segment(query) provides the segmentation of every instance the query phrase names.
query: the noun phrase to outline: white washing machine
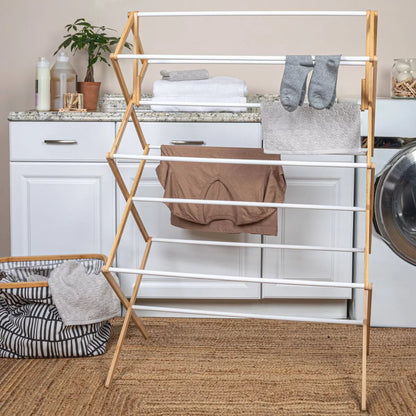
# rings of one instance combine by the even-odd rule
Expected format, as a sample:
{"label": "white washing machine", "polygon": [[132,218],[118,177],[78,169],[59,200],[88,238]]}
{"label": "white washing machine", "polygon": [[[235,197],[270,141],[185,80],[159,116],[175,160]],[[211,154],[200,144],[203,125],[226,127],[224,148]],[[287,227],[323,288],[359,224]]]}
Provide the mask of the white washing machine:
{"label": "white washing machine", "polygon": [[[376,105],[376,122],[375,127],[376,145],[385,144],[387,148],[375,148],[373,159],[376,169],[372,247],[369,265],[369,281],[373,283],[373,295],[371,321],[371,326],[400,327],[416,327],[416,100],[378,99]],[[365,206],[365,170],[361,169],[356,172],[356,205]],[[355,247],[364,247],[365,215],[357,212],[355,224]],[[356,318],[362,318],[363,307],[362,292],[355,290],[349,314]],[[363,282],[363,255],[359,254],[355,256],[354,269],[354,281]],[[367,112],[362,114],[362,134],[367,135]],[[400,138],[415,138],[415,141],[399,148],[393,147],[403,142]],[[359,156],[356,161],[365,162],[365,157]]]}

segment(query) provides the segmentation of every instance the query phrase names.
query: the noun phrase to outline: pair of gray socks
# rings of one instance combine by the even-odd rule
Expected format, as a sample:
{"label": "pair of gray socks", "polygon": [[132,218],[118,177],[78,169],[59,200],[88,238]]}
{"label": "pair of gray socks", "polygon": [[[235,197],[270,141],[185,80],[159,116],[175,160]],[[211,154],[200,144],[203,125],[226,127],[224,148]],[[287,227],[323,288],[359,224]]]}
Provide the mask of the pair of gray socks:
{"label": "pair of gray socks", "polygon": [[331,108],[335,101],[336,95],[336,86],[339,66],[341,55],[319,56],[315,56],[315,65],[310,55],[292,55],[286,57],[286,63],[280,89],[280,99],[283,106],[289,112],[295,111],[297,107],[302,105],[306,94],[306,85],[309,72],[313,69],[308,91],[308,98],[310,106],[317,109]]}

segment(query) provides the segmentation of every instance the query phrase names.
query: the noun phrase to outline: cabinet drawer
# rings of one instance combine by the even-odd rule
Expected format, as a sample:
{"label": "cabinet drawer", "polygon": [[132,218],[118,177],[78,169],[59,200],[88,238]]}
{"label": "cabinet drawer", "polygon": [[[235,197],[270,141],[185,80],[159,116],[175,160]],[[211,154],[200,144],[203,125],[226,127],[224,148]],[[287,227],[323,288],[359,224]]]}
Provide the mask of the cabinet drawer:
{"label": "cabinet drawer", "polygon": [[[172,141],[180,140],[189,141],[203,141],[205,145],[210,146],[239,147],[261,147],[260,123],[178,123],[174,122],[170,123],[144,122],[141,125],[146,141],[151,145],[172,144]],[[127,127],[121,144],[118,153],[129,154],[137,154],[141,149],[140,144],[133,123],[129,122]],[[120,126],[118,122],[117,128]]]}
{"label": "cabinet drawer", "polygon": [[106,153],[110,151],[115,136],[114,123],[110,122],[10,122],[10,161],[105,161]]}

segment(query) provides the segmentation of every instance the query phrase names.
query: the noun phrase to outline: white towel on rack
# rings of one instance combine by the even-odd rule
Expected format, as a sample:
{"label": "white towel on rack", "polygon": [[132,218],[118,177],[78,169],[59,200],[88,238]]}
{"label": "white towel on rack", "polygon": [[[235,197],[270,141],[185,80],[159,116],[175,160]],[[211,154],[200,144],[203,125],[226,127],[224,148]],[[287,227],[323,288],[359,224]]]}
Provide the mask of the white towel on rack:
{"label": "white towel on rack", "polygon": [[[234,112],[243,112],[247,111],[247,107],[216,106],[182,106],[174,104],[170,105],[151,105],[151,109],[154,111],[165,112],[173,112],[177,111],[184,112],[219,112],[223,111]],[[199,97],[187,96],[174,97],[169,96],[165,97],[153,97],[151,101],[180,102],[219,103],[246,103],[246,97],[223,97],[203,96]]]}
{"label": "white towel on rack", "polygon": [[265,102],[261,104],[262,130],[264,153],[291,154],[362,154],[360,128],[360,108],[356,101],[346,100],[335,104],[331,109],[317,110],[306,105],[299,107],[295,112],[289,112],[284,109],[280,102]]}
{"label": "white towel on rack", "polygon": [[219,76],[201,80],[193,80],[176,82],[172,82],[165,80],[156,80],[153,85],[153,97],[159,97],[177,96],[182,97],[186,96],[199,97],[243,97],[247,95],[247,86],[245,81],[233,77],[223,76]]}

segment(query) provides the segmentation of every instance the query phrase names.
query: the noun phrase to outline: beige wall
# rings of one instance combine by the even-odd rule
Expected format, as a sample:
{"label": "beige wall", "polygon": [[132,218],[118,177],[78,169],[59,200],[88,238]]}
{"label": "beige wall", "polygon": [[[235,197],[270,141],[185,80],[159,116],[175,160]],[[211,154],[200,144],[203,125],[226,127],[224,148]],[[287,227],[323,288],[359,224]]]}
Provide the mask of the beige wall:
{"label": "beige wall", "polygon": [[[129,10],[154,11],[185,10],[362,10],[370,8],[379,10],[379,32],[378,45],[379,69],[378,96],[389,96],[390,68],[394,57],[416,57],[416,26],[414,20],[416,5],[415,0],[403,0],[399,2],[388,0],[371,1],[359,0],[314,0],[273,1],[267,0],[134,0],[73,0],[69,1],[45,0],[30,2],[26,0],[1,0],[0,31],[2,42],[2,62],[0,66],[0,231],[0,256],[9,254],[10,237],[9,228],[8,124],[7,117],[9,112],[27,110],[34,107],[34,86],[36,61],[38,56],[45,56],[54,62],[52,55],[64,34],[64,26],[79,17],[84,17],[96,24],[114,27],[121,33],[126,21],[126,15]],[[140,28],[144,49],[149,53],[253,54],[268,55],[341,53],[345,55],[364,55],[364,41],[365,27],[363,18],[304,18],[258,17],[200,18],[144,18]],[[225,66],[208,66],[212,75],[231,75],[241,77],[247,81],[250,93],[278,93],[283,68],[272,66],[257,67],[229,65]],[[343,67],[340,72],[337,95],[353,97],[359,95],[359,78],[362,70]],[[111,69],[101,64],[96,69],[96,81],[103,81],[102,92],[119,93],[118,85]],[[79,76],[84,76],[84,57],[81,53],[71,60]],[[154,67],[149,72],[144,86],[145,92],[150,92],[153,79],[157,78],[160,67]]]}

